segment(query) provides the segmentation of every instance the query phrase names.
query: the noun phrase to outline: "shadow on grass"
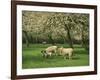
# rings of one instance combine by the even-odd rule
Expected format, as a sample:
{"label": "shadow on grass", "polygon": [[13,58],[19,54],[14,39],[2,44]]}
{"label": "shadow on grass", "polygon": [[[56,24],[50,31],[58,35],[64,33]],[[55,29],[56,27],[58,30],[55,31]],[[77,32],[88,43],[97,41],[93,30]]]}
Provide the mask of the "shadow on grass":
{"label": "shadow on grass", "polygon": [[78,57],[74,57],[71,59],[76,60],[81,59]]}
{"label": "shadow on grass", "polygon": [[[28,55],[23,55],[22,58],[23,63],[26,63],[32,61],[34,62],[35,60],[35,64],[37,62],[41,62],[45,61],[49,62],[49,59],[51,61],[55,61],[59,59],[63,59],[63,56],[54,56],[54,55],[50,57],[46,58],[45,58],[40,54],[33,55],[31,54],[26,54]],[[80,54],[84,54],[85,53],[86,55],[86,51],[75,51],[72,59],[75,60],[81,59],[80,58],[80,57],[76,55]],[[68,60],[68,55],[67,58]]]}
{"label": "shadow on grass", "polygon": [[32,62],[36,61],[34,62],[39,62],[43,61],[42,55],[37,56],[39,55],[35,56],[36,55],[26,55],[28,56],[23,56],[22,59],[23,63],[29,62],[30,61],[34,61]]}
{"label": "shadow on grass", "polygon": [[88,54],[90,53],[86,50],[74,50],[74,52],[72,53],[77,54]]}

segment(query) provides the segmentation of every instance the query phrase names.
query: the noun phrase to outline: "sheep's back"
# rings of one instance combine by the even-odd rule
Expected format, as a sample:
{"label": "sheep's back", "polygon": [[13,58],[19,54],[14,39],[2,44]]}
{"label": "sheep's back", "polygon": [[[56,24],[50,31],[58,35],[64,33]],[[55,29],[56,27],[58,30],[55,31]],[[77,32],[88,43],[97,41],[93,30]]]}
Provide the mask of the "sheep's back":
{"label": "sheep's back", "polygon": [[67,53],[72,53],[73,51],[73,49],[71,48],[63,48],[62,52],[66,54]]}
{"label": "sheep's back", "polygon": [[51,46],[47,48],[46,51],[50,52],[51,51],[55,50],[57,47],[58,46]]}

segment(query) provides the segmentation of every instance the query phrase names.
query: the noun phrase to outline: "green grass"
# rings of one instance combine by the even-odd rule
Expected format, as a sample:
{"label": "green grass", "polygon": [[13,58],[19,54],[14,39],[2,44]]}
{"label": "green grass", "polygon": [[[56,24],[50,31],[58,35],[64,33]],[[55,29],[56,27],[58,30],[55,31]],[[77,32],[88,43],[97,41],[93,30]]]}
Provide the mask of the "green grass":
{"label": "green grass", "polygon": [[[74,45],[75,49],[74,47],[74,55],[72,60],[66,59],[66,60],[62,57],[64,56],[53,56],[49,58],[43,58],[41,54],[41,50],[45,49],[47,47],[51,45],[49,44],[44,45],[42,44],[34,44],[32,45],[31,43],[30,47],[26,48],[28,47],[25,47],[25,45],[23,45],[22,56],[22,68],[25,69],[30,68],[28,69],[33,68],[42,68],[57,67],[67,67],[71,66],[69,67],[76,66],[85,66],[89,65],[89,55],[87,51],[83,48],[80,47],[80,45]],[[68,45],[58,44],[58,46],[61,46],[68,47]]]}

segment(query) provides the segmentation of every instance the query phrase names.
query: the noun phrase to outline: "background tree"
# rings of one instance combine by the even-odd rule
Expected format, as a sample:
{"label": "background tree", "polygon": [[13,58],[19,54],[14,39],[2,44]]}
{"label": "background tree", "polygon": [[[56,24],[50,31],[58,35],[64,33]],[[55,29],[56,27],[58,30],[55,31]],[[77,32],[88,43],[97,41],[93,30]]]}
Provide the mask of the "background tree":
{"label": "background tree", "polygon": [[51,44],[60,43],[64,43],[69,44],[70,47],[73,47],[73,44],[81,44],[82,46],[83,47],[88,48],[89,38],[89,16],[88,14],[74,13],[69,13],[47,12],[37,12],[27,11],[23,11],[22,14],[22,23],[23,39],[23,43],[26,43],[27,47],[29,46],[29,43],[42,43],[43,41],[47,41],[46,42]]}

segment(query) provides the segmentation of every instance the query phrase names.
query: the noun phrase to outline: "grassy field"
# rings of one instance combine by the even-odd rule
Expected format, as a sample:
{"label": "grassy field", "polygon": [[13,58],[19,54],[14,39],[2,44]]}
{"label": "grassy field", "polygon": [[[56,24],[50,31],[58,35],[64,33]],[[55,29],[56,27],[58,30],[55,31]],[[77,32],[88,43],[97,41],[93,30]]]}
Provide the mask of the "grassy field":
{"label": "grassy field", "polygon": [[[27,69],[30,68],[28,69],[35,68],[42,68],[57,67],[67,67],[71,66],[69,67],[76,66],[85,66],[89,65],[89,55],[87,51],[83,48],[80,47],[80,45],[74,45],[74,55],[72,60],[66,59],[66,60],[62,57],[64,56],[53,56],[50,58],[43,58],[41,53],[41,49],[42,50],[48,47],[49,46],[51,45],[49,44],[44,45],[42,44],[34,44],[32,45],[31,43],[30,47],[26,48],[28,47],[25,47],[25,45],[23,45],[22,56],[22,67],[23,69]],[[68,47],[68,45],[58,44],[58,46],[61,46]]]}

